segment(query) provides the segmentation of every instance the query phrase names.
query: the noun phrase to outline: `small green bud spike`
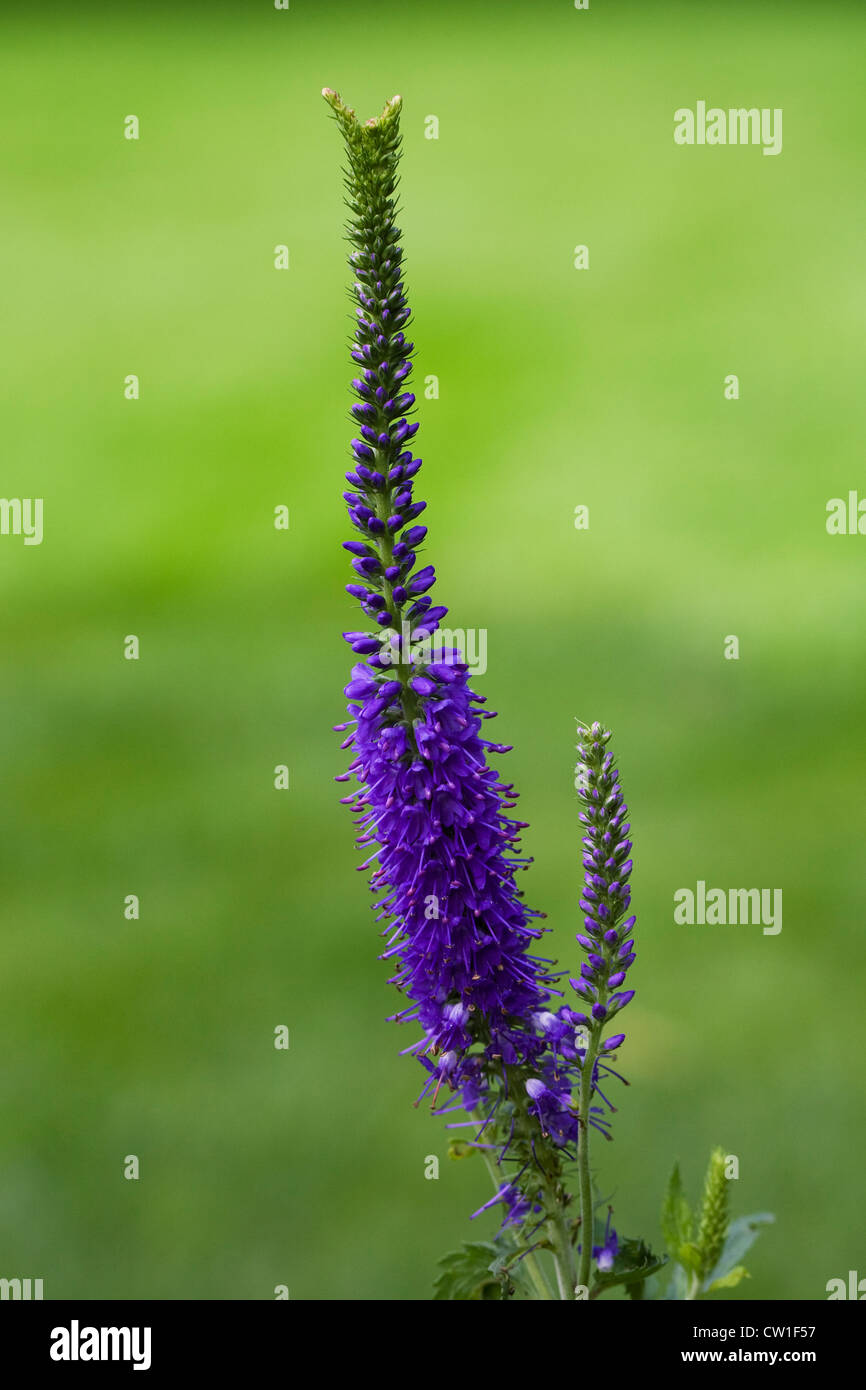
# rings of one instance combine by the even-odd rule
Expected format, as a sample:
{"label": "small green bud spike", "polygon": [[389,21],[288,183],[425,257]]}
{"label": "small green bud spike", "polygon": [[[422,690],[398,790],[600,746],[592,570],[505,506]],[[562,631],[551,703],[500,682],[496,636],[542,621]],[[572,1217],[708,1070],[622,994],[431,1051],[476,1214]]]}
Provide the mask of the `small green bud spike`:
{"label": "small green bud spike", "polygon": [[[359,122],[353,109],[345,105],[338,93],[325,87],[321,93],[332,111],[344,140],[347,158],[345,170],[346,203],[351,216],[346,232],[357,250],[350,264],[354,264],[372,250],[383,260],[389,260],[396,279],[403,260],[399,229],[396,225],[398,172],[401,143],[400,130],[401,96],[396,95],[385,104],[381,115],[363,123]],[[400,323],[404,328],[408,316]]]}
{"label": "small green bud spike", "polygon": [[720,1147],[712,1151],[706,1176],[700,1213],[698,1234],[696,1242],[700,1257],[700,1279],[705,1280],[714,1269],[720,1257],[728,1231],[729,1221],[729,1198],[727,1178],[725,1174],[726,1156]]}

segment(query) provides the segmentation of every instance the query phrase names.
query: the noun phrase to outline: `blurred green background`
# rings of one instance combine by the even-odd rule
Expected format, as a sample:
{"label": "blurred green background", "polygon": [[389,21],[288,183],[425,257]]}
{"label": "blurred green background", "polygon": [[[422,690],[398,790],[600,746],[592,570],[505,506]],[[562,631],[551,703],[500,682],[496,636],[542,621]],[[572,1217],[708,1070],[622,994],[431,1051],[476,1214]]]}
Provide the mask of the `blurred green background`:
{"label": "blurred green background", "polygon": [[[496,1216],[466,1223],[490,1189],[479,1161],[449,1162],[442,1124],[413,1106],[419,1070],[396,1052],[412,1039],[382,1020],[395,1007],[335,775],[351,622],[341,481],[347,458],[348,310],[338,137],[318,92],[331,84],[365,115],[398,90],[404,97],[403,219],[420,377],[438,375],[441,395],[420,408],[430,546],[453,625],[488,629],[488,673],[477,682],[497,710],[536,863],[522,884],[555,929],[552,951],[573,964],[580,860],[572,772],[575,715],[612,725],[633,815],[640,947],[615,1142],[598,1157],[621,1231],[656,1238],[660,1197],[675,1155],[694,1195],[713,1143],[740,1157],[736,1211],[775,1210],[736,1297],[823,1299],[827,1279],[865,1268],[863,930],[864,538],[827,536],[825,502],[863,487],[861,167],[865,12],[853,5],[694,4],[436,3],[374,9],[327,0],[293,0],[287,13],[261,4],[18,8],[7,21],[3,60],[4,496],[45,498],[44,544],[1,536],[2,638],[0,1276],[44,1277],[46,1298],[273,1298],[428,1298],[436,1258],[464,1238],[494,1231]],[[675,147],[673,111],[697,103],[784,108],[784,149]],[[784,930],[674,926],[673,892],[696,883],[784,889]],[[123,918],[128,893],[141,895],[140,921]],[[590,270],[572,268],[576,244],[590,246]],[[125,1155],[140,1157],[140,1181],[123,1179]],[[726,374],[739,374],[740,400],[723,399]],[[290,531],[273,529],[276,505],[290,506]],[[140,117],[140,140],[123,139],[125,115]],[[141,399],[123,399],[128,373],[140,375]],[[290,246],[290,270],[274,270],[276,244]],[[273,789],[278,763],[290,766],[290,791]],[[273,1049],[276,1025],[290,1027],[290,1051]],[[140,661],[122,657],[128,633],[141,639]],[[722,659],[726,635],[739,636],[740,660]],[[441,1157],[440,1180],[424,1180],[426,1155]],[[576,505],[590,506],[590,530],[574,530]]]}

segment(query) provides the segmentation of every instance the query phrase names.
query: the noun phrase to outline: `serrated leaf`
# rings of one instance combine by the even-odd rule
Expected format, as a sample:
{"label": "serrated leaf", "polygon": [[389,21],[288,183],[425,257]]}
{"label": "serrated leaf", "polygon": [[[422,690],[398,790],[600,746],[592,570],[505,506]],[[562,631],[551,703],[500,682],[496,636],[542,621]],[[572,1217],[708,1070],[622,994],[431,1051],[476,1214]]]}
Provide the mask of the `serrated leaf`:
{"label": "serrated leaf", "polygon": [[751,1278],[745,1266],[740,1265],[735,1267],[726,1274],[715,1280],[710,1284],[705,1286],[705,1292],[713,1292],[720,1289],[731,1288],[736,1287],[744,1278]]}
{"label": "serrated leaf", "polygon": [[755,1242],[763,1227],[774,1222],[776,1218],[770,1213],[757,1213],[749,1216],[742,1217],[731,1223],[721,1254],[714,1268],[707,1277],[703,1286],[706,1292],[739,1265],[743,1256]]}
{"label": "serrated leaf", "polygon": [[521,1251],[518,1249],[511,1249],[500,1252],[492,1262],[489,1267],[491,1273],[494,1277],[498,1278],[507,1273],[512,1269],[520,1257]]}
{"label": "serrated leaf", "polygon": [[625,1239],[621,1244],[610,1270],[596,1272],[593,1282],[593,1292],[599,1292],[617,1286],[630,1286],[642,1281],[661,1270],[667,1262],[667,1256],[657,1257],[642,1240]]}
{"label": "serrated leaf", "polygon": [[501,1256],[495,1245],[485,1242],[466,1243],[460,1250],[450,1252],[438,1262],[442,1272],[435,1278],[433,1298],[438,1301],[486,1301],[502,1299],[503,1291],[501,1280],[491,1272],[491,1264]]}

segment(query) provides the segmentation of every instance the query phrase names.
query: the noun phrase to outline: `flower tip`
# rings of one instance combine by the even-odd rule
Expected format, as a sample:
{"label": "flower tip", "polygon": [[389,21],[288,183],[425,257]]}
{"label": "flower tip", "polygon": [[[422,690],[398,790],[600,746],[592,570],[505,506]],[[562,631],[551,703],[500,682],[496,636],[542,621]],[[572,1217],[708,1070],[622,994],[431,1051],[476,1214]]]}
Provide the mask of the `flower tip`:
{"label": "flower tip", "polygon": [[346,117],[351,119],[355,117],[354,109],[346,106],[337,91],[328,87],[324,87],[320,90],[322,96],[337,114],[341,113]]}

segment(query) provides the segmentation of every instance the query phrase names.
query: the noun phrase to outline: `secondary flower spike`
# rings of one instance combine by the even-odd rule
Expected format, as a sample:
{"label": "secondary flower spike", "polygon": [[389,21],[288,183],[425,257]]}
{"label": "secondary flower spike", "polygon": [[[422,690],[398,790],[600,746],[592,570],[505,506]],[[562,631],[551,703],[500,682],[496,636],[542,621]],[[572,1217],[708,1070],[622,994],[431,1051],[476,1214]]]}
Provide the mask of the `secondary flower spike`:
{"label": "secondary flower spike", "polygon": [[[590,1008],[590,1017],[583,1017],[586,1025],[596,1027],[599,1034],[633,998],[634,991],[622,988],[635,957],[633,946],[634,916],[627,916],[631,900],[629,880],[633,868],[628,813],[613,756],[607,749],[612,734],[596,722],[590,728],[582,729],[577,748],[576,784],[582,807],[579,818],[584,828],[583,843],[584,888],[579,907],[585,914],[583,928],[576,938],[587,954],[580,978],[571,980],[572,986]],[[624,1033],[610,1036],[602,1045],[602,1051],[612,1051],[624,1041]]]}
{"label": "secondary flower spike", "polygon": [[[361,785],[347,800],[358,815],[359,846],[372,850],[366,862],[389,940],[383,956],[396,962],[394,982],[410,1001],[395,1019],[419,1021],[424,1036],[407,1051],[419,1051],[429,1074],[425,1090],[448,1083],[471,1109],[487,1096],[491,1072],[538,1057],[546,1046],[531,1020],[548,999],[549,963],[532,959],[527,950],[541,933],[515,885],[515,871],[526,862],[513,856],[522,823],[506,814],[514,807],[513,791],[487,763],[488,753],[509,751],[481,737],[483,699],[470,690],[467,668],[458,650],[434,650],[431,640],[447,610],[432,603],[435,571],[418,556],[428,532],[416,522],[426,506],[414,496],[414,481],[422,462],[410,448],[419,425],[409,420],[416,400],[408,387],[413,347],[405,332],[409,318],[396,206],[400,97],[388,101],[381,116],[360,124],[334,91],[324,89],[345,141],[349,243],[355,310],[352,457],[345,500],[356,537],[345,543],[357,578],[347,588],[371,626],[343,634],[358,659],[345,692],[350,701],[345,746],[355,754],[348,773]],[[391,649],[382,629],[411,638]]]}
{"label": "secondary flower spike", "polygon": [[593,1245],[588,1235],[593,1231],[594,1198],[589,1156],[590,1131],[594,1129],[610,1139],[605,1111],[614,1110],[603,1088],[608,1076],[619,1077],[605,1058],[626,1040],[620,1031],[603,1038],[606,1029],[633,998],[634,991],[622,988],[635,955],[632,948],[635,917],[628,915],[631,899],[629,880],[632,870],[629,816],[612,753],[607,749],[612,735],[597,722],[590,727],[580,726],[577,748],[576,785],[581,805],[579,819],[584,828],[583,845],[584,886],[579,908],[586,914],[577,941],[587,954],[579,977],[570,982],[589,1012],[574,1015],[586,1031],[580,1078],[578,1154],[581,1206],[581,1240],[578,1284],[588,1284],[591,1258],[594,1254],[600,1271],[610,1270],[618,1250],[618,1236],[608,1220],[603,1242]]}

